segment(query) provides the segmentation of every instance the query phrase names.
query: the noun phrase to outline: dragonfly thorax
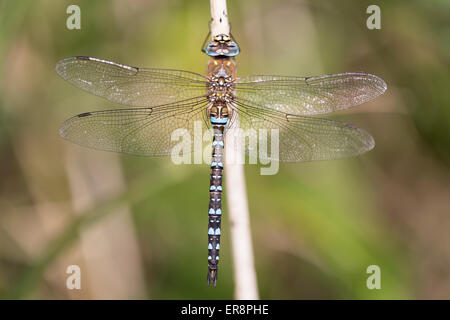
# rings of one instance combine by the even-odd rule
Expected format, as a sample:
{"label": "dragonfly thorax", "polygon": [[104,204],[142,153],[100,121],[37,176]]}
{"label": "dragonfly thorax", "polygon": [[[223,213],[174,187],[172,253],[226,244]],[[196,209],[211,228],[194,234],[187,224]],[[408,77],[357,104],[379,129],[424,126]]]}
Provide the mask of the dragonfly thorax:
{"label": "dragonfly thorax", "polygon": [[215,77],[213,75],[210,79],[208,94],[208,98],[210,102],[230,102],[233,98],[233,88],[232,81],[231,77],[227,76]]}

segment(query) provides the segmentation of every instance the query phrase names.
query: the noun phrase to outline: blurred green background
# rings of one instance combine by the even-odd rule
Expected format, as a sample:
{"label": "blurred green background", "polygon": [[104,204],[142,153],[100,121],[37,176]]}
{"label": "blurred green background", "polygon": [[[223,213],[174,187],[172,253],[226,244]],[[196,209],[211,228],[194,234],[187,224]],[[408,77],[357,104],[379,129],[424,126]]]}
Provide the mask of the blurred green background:
{"label": "blurred green background", "polygon": [[[87,1],[2,0],[0,8],[0,298],[75,299],[132,298],[141,299],[232,299],[234,290],[228,221],[225,209],[218,288],[206,287],[206,240],[209,173],[208,165],[175,165],[169,160],[120,155],[78,147],[58,137],[58,126],[67,118],[77,113],[110,108],[110,103],[73,87],[57,76],[53,68],[59,59],[76,55],[88,55],[135,66],[183,69],[205,73],[207,57],[199,50],[207,32],[210,17],[209,0],[179,0]],[[245,166],[260,298],[268,299],[437,299],[450,298],[450,2],[445,0],[401,1],[262,0],[228,0],[228,9],[233,34],[243,51],[237,58],[238,74],[277,74],[305,76],[353,71],[369,72],[381,77],[388,83],[388,90],[382,97],[364,105],[333,116],[367,129],[375,138],[377,145],[374,150],[358,158],[324,162],[282,164],[276,176],[261,176],[256,165]],[[82,272],[82,290],[66,290],[66,267],[79,264]],[[366,8],[373,3],[381,7],[381,30],[368,30]],[[81,7],[81,30],[68,30],[66,8],[75,3]],[[381,290],[368,290],[366,269],[370,264],[381,267]]]}

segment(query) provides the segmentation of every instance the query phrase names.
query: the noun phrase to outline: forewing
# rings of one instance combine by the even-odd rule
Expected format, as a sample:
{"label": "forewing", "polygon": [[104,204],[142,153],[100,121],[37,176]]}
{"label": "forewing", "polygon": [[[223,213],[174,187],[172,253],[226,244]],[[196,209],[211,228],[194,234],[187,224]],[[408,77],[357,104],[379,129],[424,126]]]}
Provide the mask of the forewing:
{"label": "forewing", "polygon": [[344,109],[364,103],[373,99],[385,92],[387,85],[382,79],[374,75],[363,73],[343,73],[341,74],[328,75],[313,77],[296,77],[261,75],[248,76],[238,79],[235,86],[237,100],[242,99],[274,110],[297,115],[314,115],[330,113],[335,111]]}
{"label": "forewing", "polygon": [[140,107],[154,106],[176,102],[206,95],[207,83],[206,78],[198,74],[180,70],[158,69],[137,68],[95,58],[82,56],[78,56],[64,59],[58,62],[56,66],[56,71],[61,77],[77,87],[99,96],[103,97],[115,103]]}

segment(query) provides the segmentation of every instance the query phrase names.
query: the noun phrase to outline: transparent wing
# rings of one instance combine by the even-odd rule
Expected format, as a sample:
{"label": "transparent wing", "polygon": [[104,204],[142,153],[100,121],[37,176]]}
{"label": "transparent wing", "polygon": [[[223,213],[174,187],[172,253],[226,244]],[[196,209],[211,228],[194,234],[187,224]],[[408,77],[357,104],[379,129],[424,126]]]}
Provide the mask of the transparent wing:
{"label": "transparent wing", "polygon": [[180,70],[156,69],[150,69],[133,67],[95,58],[82,56],[78,56],[64,59],[58,62],[56,66],[56,71],[61,77],[77,87],[116,103],[127,105],[140,107],[155,106],[185,100],[196,97],[205,96],[207,87],[207,79],[198,74]]}
{"label": "transparent wing", "polygon": [[387,85],[382,79],[374,75],[363,73],[343,73],[341,74],[328,75],[313,77],[296,77],[261,75],[256,75],[239,78],[236,82],[236,93],[237,99],[243,99],[272,109],[290,114],[301,115],[313,115],[329,113],[361,104],[373,99],[385,92]]}
{"label": "transparent wing", "polygon": [[[249,153],[249,149],[254,151],[254,146],[249,144],[252,138],[260,140],[261,136],[263,141],[258,141],[258,148],[261,149],[261,143],[266,143],[266,153],[258,153],[258,157],[263,160],[275,160],[293,162],[335,159],[354,156],[364,153],[372,149],[375,144],[372,136],[365,131],[352,125],[331,120],[287,114],[269,109],[263,109],[248,102],[239,101],[233,105],[238,111],[238,117],[239,125],[249,137],[246,141],[246,152]],[[232,118],[230,123],[231,127],[236,126],[237,122]],[[278,134],[278,139],[272,141],[274,134]]]}
{"label": "transparent wing", "polygon": [[[188,148],[195,138],[202,142],[202,132],[207,126],[205,109],[208,103],[207,99],[194,99],[187,102],[155,107],[123,109],[91,112],[83,113],[66,120],[59,129],[59,134],[64,138],[79,145],[102,150],[149,156],[162,156],[171,154],[172,148],[184,141]],[[183,132],[188,134],[188,140],[184,140]],[[195,125],[201,130],[193,130]]]}

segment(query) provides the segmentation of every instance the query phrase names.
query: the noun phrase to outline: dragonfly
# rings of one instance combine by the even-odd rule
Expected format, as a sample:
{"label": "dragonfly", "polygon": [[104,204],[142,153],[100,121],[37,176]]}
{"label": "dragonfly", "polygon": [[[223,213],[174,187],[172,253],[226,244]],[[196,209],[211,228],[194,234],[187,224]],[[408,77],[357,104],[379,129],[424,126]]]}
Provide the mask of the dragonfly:
{"label": "dragonfly", "polygon": [[253,75],[237,77],[235,57],[240,53],[239,46],[230,35],[221,34],[213,37],[202,51],[210,57],[205,75],[183,70],[134,67],[87,56],[76,56],[60,60],[56,66],[56,73],[74,86],[118,104],[128,106],[119,109],[85,112],[68,119],[60,127],[59,134],[64,138],[81,146],[109,151],[148,156],[167,156],[178,142],[171,140],[171,133],[178,128],[185,128],[190,135],[195,137],[194,122],[200,122],[205,129],[213,130],[210,172],[208,219],[208,263],[207,284],[216,286],[218,273],[221,230],[224,154],[227,133],[234,127],[258,130],[276,129],[279,134],[277,161],[296,162],[335,159],[360,155],[372,149],[375,144],[371,135],[364,130],[353,125],[321,118],[315,116],[334,112],[362,104],[375,98],[385,92],[387,85],[381,78],[371,74],[356,72],[307,77],[268,75]]}

